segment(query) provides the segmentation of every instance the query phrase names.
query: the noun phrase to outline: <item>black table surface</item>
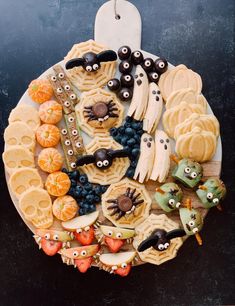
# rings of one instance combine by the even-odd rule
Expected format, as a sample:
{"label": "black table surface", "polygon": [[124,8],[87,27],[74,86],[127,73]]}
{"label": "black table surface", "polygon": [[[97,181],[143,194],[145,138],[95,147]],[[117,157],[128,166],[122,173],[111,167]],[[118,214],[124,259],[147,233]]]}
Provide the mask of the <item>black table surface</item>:
{"label": "black table surface", "polygon": [[[235,146],[234,135],[235,101],[234,88],[235,82],[234,33],[235,7],[234,0],[165,0],[137,0],[133,2],[141,12],[143,25],[142,40],[142,48],[151,53],[166,57],[174,65],[183,63],[199,73],[203,80],[203,92],[220,122],[223,147],[223,155],[222,178],[228,187],[228,195],[223,204],[223,213],[213,208],[207,217],[202,233],[203,247],[198,247],[195,239],[191,238],[184,244],[176,258],[160,266],[155,266],[147,264],[133,269],[127,278],[115,277],[103,271],[93,268],[84,275],[61,263],[59,256],[51,258],[44,255],[37,247],[30,232],[18,215],[11,201],[5,181],[3,166],[1,161],[0,229],[0,305],[157,305],[216,305],[235,304],[235,283],[234,236],[232,232],[234,228],[235,170]],[[31,80],[36,78],[46,69],[62,59],[74,43],[93,38],[93,28],[96,12],[104,1],[98,0],[20,0],[0,0],[0,119],[1,135],[6,126],[10,110],[15,106]],[[1,150],[3,150],[3,140],[1,136]]]}

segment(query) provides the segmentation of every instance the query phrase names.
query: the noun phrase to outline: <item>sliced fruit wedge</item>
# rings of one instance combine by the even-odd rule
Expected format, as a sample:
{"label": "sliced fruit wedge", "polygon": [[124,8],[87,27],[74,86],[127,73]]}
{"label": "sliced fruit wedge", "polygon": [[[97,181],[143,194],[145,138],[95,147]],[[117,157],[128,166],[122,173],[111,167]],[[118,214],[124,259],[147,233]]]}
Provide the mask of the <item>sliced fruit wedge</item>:
{"label": "sliced fruit wedge", "polygon": [[127,264],[126,267],[121,267],[115,270],[114,273],[124,277],[125,276],[127,276],[130,272],[132,266],[130,265],[132,264]]}
{"label": "sliced fruit wedge", "polygon": [[74,264],[81,273],[84,273],[91,267],[92,261],[93,260],[92,257],[87,257],[89,258],[79,259],[74,260]]}
{"label": "sliced fruit wedge", "polygon": [[94,224],[98,217],[99,213],[99,211],[96,211],[89,214],[77,217],[68,221],[64,222],[61,223],[64,229],[68,230],[69,231],[74,231],[79,228],[82,229],[93,224]]}
{"label": "sliced fruit wedge", "polygon": [[54,256],[62,247],[63,243],[61,242],[54,241],[45,239],[46,238],[42,238],[41,241],[40,240],[42,250],[49,256]]}
{"label": "sliced fruit wedge", "polygon": [[88,230],[84,230],[78,233],[79,232],[74,232],[74,235],[77,240],[83,245],[86,246],[84,245],[89,245],[93,242],[95,234],[94,232],[94,228],[92,225]]}
{"label": "sliced fruit wedge", "polygon": [[133,260],[136,254],[136,252],[123,252],[119,253],[111,254],[112,253],[104,254],[100,255],[99,259],[101,263],[102,263],[106,266],[110,267],[117,266],[117,267],[122,265],[124,263],[128,264],[129,263]]}
{"label": "sliced fruit wedge", "polygon": [[118,252],[125,242],[125,240],[118,239],[114,239],[106,236],[104,238],[105,245],[106,244],[111,252],[114,253]]}
{"label": "sliced fruit wedge", "polygon": [[66,249],[62,249],[60,252],[61,255],[68,258],[73,259],[82,259],[94,256],[98,251],[99,249],[99,245],[97,244],[93,244],[95,245],[83,246]]}
{"label": "sliced fruit wedge", "polygon": [[131,238],[135,235],[135,231],[134,230],[117,227],[108,226],[104,225],[102,225],[101,224],[100,229],[103,234],[104,235],[114,239],[127,239]]}
{"label": "sliced fruit wedge", "polygon": [[41,229],[36,229],[34,238],[35,238],[36,242],[38,239],[39,241],[41,240],[37,238],[39,237],[47,239],[45,240],[49,240],[56,241],[65,242],[73,240],[73,234],[68,232],[55,230]]}

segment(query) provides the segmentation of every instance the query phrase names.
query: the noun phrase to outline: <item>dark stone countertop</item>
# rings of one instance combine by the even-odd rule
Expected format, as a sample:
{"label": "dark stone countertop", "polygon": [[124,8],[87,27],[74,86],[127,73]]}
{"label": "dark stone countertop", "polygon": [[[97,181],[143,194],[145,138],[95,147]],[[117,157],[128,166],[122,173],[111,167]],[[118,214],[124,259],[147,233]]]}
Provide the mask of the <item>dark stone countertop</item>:
{"label": "dark stone countertop", "polygon": [[[1,173],[0,234],[0,305],[129,305],[214,305],[235,304],[235,266],[234,253],[235,249],[234,238],[234,210],[235,186],[234,182],[235,162],[235,139],[234,134],[235,122],[235,97],[234,93],[235,77],[235,46],[234,36],[235,4],[233,0],[193,0],[189,1],[183,0],[137,0],[133,2],[141,12],[143,25],[142,48],[152,53],[164,56],[174,65],[184,63],[199,73],[203,80],[203,91],[220,123],[223,146],[223,166],[222,177],[228,188],[228,195],[223,204],[223,212],[212,209],[207,218],[202,232],[203,240],[203,247],[198,247],[194,238],[189,239],[181,249],[177,258],[161,266],[145,265],[134,269],[128,278],[114,277],[97,269],[92,269],[84,276],[74,269],[62,264],[59,257],[51,258],[38,251],[31,234],[19,217],[10,199],[5,182],[3,167]],[[30,81],[63,57],[74,43],[86,40],[93,37],[93,27],[96,11],[104,1],[98,0],[83,1],[79,0],[0,0],[0,119],[1,135],[6,126],[9,112],[17,103]],[[3,139],[1,138],[1,148],[3,151]]]}

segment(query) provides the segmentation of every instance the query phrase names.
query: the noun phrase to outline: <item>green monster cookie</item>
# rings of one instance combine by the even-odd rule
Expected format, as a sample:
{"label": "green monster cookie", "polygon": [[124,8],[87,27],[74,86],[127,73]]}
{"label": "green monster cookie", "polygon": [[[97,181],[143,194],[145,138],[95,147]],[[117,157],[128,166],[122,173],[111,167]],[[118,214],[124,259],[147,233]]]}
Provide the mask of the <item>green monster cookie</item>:
{"label": "green monster cookie", "polygon": [[183,159],[179,161],[178,162],[176,166],[173,170],[172,175],[173,178],[180,182],[187,187],[192,188],[194,188],[200,181],[203,175],[203,170],[202,166],[198,163],[192,160],[188,159]]}
{"label": "green monster cookie", "polygon": [[199,186],[196,192],[197,195],[201,201],[204,207],[208,209],[212,207],[217,206],[218,209],[221,209],[220,205],[220,201],[223,200],[226,194],[226,188],[223,182],[217,178],[208,178],[204,184]]}
{"label": "green monster cookie", "polygon": [[181,204],[181,202],[183,195],[181,188],[176,184],[171,182],[172,183],[167,183],[156,189],[155,198],[159,206],[166,212],[170,212],[174,210],[179,208]]}

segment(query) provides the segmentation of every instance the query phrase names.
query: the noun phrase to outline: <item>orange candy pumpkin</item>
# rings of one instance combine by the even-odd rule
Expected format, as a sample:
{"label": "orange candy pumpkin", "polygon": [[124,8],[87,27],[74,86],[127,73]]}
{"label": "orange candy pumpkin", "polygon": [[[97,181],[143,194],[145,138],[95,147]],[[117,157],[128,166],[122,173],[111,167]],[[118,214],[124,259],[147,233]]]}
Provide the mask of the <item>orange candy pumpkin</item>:
{"label": "orange candy pumpkin", "polygon": [[58,219],[62,221],[67,221],[73,218],[76,214],[78,210],[78,206],[76,200],[72,197],[68,195],[63,196],[59,197],[53,202],[53,204],[52,208],[54,216]]}
{"label": "orange candy pumpkin", "polygon": [[70,180],[67,174],[63,172],[59,171],[58,171],[48,175],[47,180],[46,178],[45,186],[49,194],[53,196],[59,197],[64,195],[69,191],[71,184]]}
{"label": "orange candy pumpkin", "polygon": [[39,110],[39,116],[42,121],[43,122],[49,124],[55,124],[59,122],[62,118],[62,106],[58,103],[56,101],[50,100],[52,101],[48,101],[40,105]]}
{"label": "orange candy pumpkin", "polygon": [[39,144],[43,147],[51,147],[55,146],[59,143],[60,139],[60,132],[58,128],[54,125],[48,124],[43,124],[37,129],[36,134],[36,138]]}
{"label": "orange candy pumpkin", "polygon": [[38,157],[38,166],[44,171],[50,173],[56,172],[56,171],[60,170],[63,164],[63,158],[59,151],[57,149],[53,148],[44,148],[40,153]]}
{"label": "orange candy pumpkin", "polygon": [[28,89],[28,93],[32,100],[40,104],[45,102],[51,99],[53,95],[53,89],[49,81],[47,80],[39,79],[35,79],[37,80],[33,80],[29,85]]}

